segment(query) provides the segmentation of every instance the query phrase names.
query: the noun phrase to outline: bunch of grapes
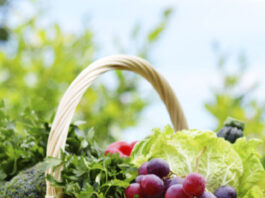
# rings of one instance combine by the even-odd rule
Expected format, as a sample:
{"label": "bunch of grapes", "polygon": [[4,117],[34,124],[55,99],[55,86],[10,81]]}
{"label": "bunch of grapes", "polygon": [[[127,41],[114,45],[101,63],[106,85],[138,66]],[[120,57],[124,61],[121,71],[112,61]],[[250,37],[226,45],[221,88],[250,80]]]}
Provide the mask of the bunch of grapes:
{"label": "bunch of grapes", "polygon": [[126,198],[163,198],[191,198],[195,197],[200,198],[236,198],[237,196],[236,190],[229,186],[222,186],[213,194],[210,192],[206,191],[206,181],[203,176],[195,172],[188,175],[184,178],[178,176],[170,171],[169,165],[162,159],[157,158],[143,164],[138,170],[138,175],[135,180],[135,183],[130,184],[125,190],[125,194]]}

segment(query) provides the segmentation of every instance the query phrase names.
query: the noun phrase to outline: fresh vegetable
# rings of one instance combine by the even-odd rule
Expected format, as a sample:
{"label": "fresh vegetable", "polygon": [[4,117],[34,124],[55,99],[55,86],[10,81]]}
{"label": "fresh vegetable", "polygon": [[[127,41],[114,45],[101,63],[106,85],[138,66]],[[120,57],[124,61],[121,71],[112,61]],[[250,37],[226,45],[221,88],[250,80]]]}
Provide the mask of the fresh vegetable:
{"label": "fresh vegetable", "polygon": [[118,153],[120,157],[126,157],[130,156],[132,150],[137,142],[138,141],[133,142],[130,144],[124,141],[119,141],[115,142],[108,146],[107,151],[106,149],[105,154],[111,153],[110,154]]}
{"label": "fresh vegetable", "polygon": [[135,177],[137,170],[130,162],[130,158],[120,158],[117,154],[104,156],[104,152],[98,156],[92,154],[89,156],[78,156],[71,154],[63,153],[61,159],[58,163],[58,165],[63,165],[62,177],[61,181],[57,181],[49,175],[47,177],[50,182],[55,186],[62,189],[66,197],[77,197],[79,196],[95,198],[102,197],[123,197],[125,189],[131,182]]}
{"label": "fresh vegetable", "polygon": [[[80,130],[78,126],[74,125],[71,125],[69,131],[66,146],[66,150],[62,155],[62,159],[48,158],[45,162],[46,167],[62,165],[65,167],[62,175],[63,177],[63,181],[59,183],[49,176],[48,177],[54,185],[59,185],[64,190],[66,198],[71,197],[85,195],[91,196],[91,198],[97,197],[122,196],[125,189],[137,173],[137,169],[130,162],[129,158],[120,159],[118,155],[114,154],[113,156],[104,156],[104,152],[95,143],[92,130]],[[40,169],[39,165],[34,167],[28,171],[22,172],[0,188],[0,197],[7,198],[11,195],[10,198],[15,198],[14,194],[19,195],[18,198],[23,197],[43,198],[45,195],[39,196],[38,192],[45,193],[45,179],[44,172],[45,168]],[[48,137],[50,129],[49,124],[45,124],[45,135],[40,134],[43,131],[38,131],[39,136],[36,131],[36,138]],[[25,163],[29,160],[27,155],[21,155],[26,156],[24,161],[17,161],[20,166],[24,165],[26,168],[33,165]],[[44,149],[45,142],[44,144],[36,145],[38,149]],[[14,141],[10,138],[2,142],[12,142]],[[15,148],[24,152],[26,151],[24,147],[20,148]],[[5,163],[10,161],[5,160],[0,162],[0,165]],[[31,140],[34,136],[27,139],[23,138],[20,140]],[[45,157],[37,158],[35,160],[41,160]],[[13,163],[7,164],[12,168]],[[5,174],[0,172],[0,177]],[[14,143],[15,144],[19,144],[19,141]],[[17,140],[15,135],[13,139]],[[34,170],[37,168],[38,172]],[[91,181],[90,183],[86,181]]]}
{"label": "fresh vegetable", "polygon": [[[67,140],[66,151],[62,153],[61,159],[50,158],[46,159],[46,165],[57,167],[63,165],[62,181],[57,181],[49,175],[47,177],[52,184],[62,189],[66,197],[89,197],[93,198],[135,196],[146,197],[145,193],[150,195],[155,192],[160,196],[174,196],[167,192],[170,188],[175,189],[178,184],[177,191],[185,197],[190,197],[191,191],[184,187],[184,183],[188,180],[190,174],[197,172],[206,180],[205,186],[210,192],[205,191],[196,197],[214,197],[213,193],[218,191],[221,186],[229,186],[233,188],[239,198],[264,198],[265,172],[261,164],[259,155],[256,150],[260,140],[248,140],[239,137],[233,145],[221,138],[217,138],[215,133],[210,131],[188,130],[176,133],[168,126],[163,133],[157,130],[150,136],[138,143],[134,142],[130,144],[120,144],[118,154],[110,152],[106,154],[96,145],[93,139],[93,131],[89,130],[81,131],[76,125],[71,125]],[[23,197],[31,197],[31,192],[35,192],[34,197],[38,197],[40,189],[44,194],[45,183],[44,170],[40,171],[39,177],[32,177],[32,171],[26,172],[25,177],[15,176],[18,172],[31,166],[44,158],[47,137],[50,129],[48,124],[39,124],[43,122],[25,114],[20,124],[29,126],[23,133],[16,133],[21,126],[9,119],[1,110],[0,123],[1,134],[0,139],[3,143],[0,147],[0,159],[7,159],[10,155],[10,160],[0,160],[0,177],[2,184],[0,191],[0,197],[8,198],[7,193],[23,193]],[[207,149],[202,153],[198,164],[198,155],[205,148]],[[120,151],[127,156],[120,159]],[[7,134],[16,134],[11,139]],[[13,146],[15,152],[9,152]],[[29,159],[36,156],[36,161]],[[23,180],[23,186],[18,182]],[[150,186],[157,186],[152,190]],[[137,179],[137,170],[139,166]],[[28,155],[25,151],[29,151]],[[23,179],[27,177],[31,179]]]}
{"label": "fresh vegetable", "polygon": [[21,171],[31,167],[41,161],[45,158],[45,154],[48,136],[50,129],[49,125],[38,118],[35,112],[27,108],[20,114],[20,118],[14,121],[7,112],[8,110],[4,102],[0,100],[0,185],[11,179]]}
{"label": "fresh vegetable", "polygon": [[[215,133],[210,131],[190,130],[186,130],[174,133],[173,129],[167,126],[163,132],[158,129],[155,130],[153,134],[137,144],[133,150],[131,155],[133,164],[139,167],[144,163],[155,158],[161,158],[169,164],[170,170],[179,176],[184,177],[194,172],[199,172],[198,173],[204,177],[206,181],[206,188],[213,193],[221,186],[230,186],[234,188],[238,194],[238,197],[247,198],[248,194],[255,195],[254,198],[264,198],[265,194],[265,171],[261,163],[259,154],[257,152],[257,147],[260,142],[259,140],[250,140],[248,141],[244,138],[240,138],[233,144],[221,138],[218,138]],[[206,148],[205,152],[200,156],[199,166],[197,171],[196,167],[198,163],[197,156],[205,148]]]}
{"label": "fresh vegetable", "polygon": [[[53,158],[49,158],[46,160],[47,164],[53,165],[54,167],[63,166],[63,169],[61,177],[61,181],[56,181],[50,174],[46,178],[55,186],[62,189],[65,197],[88,197],[93,198],[120,197],[124,197],[124,193],[126,188],[135,178],[137,174],[137,168],[131,163],[131,159],[128,157],[121,157],[115,153],[111,155],[109,154],[105,155],[102,149],[94,141],[93,131],[85,131],[75,130],[72,132],[80,134],[78,135],[84,138],[81,145],[85,145],[81,154],[75,154],[67,152],[62,152],[60,159]],[[80,145],[77,140],[73,140],[70,142],[76,142],[76,145]]]}
{"label": "fresh vegetable", "polygon": [[232,143],[234,143],[238,138],[243,137],[243,131],[245,126],[244,123],[238,120],[232,118],[228,118],[225,123],[225,126],[219,131],[217,135],[218,137],[222,137],[226,140]]}
{"label": "fresh vegetable", "polygon": [[240,157],[243,164],[243,174],[240,178],[239,184],[239,188],[237,190],[239,197],[248,198],[265,197],[264,192],[265,190],[264,185],[265,187],[265,176],[264,169],[260,161],[260,156],[257,150],[258,147],[262,141],[256,139],[248,140],[248,142],[245,138],[241,138],[237,140],[235,144],[233,144],[233,149],[237,152]]}
{"label": "fresh vegetable", "polygon": [[10,181],[6,183],[5,184],[0,191],[0,198],[44,198],[45,196],[46,190],[46,186],[45,177],[43,169],[43,163],[39,163],[33,167],[26,170],[22,171]]}

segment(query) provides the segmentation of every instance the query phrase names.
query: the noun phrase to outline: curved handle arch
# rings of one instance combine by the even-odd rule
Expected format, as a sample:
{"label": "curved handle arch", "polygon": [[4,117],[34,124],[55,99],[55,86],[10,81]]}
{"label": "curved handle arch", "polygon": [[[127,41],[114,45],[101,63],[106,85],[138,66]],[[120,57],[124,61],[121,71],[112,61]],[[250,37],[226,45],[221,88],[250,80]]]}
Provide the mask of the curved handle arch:
{"label": "curved handle arch", "polygon": [[[121,55],[116,55],[100,59],[96,61],[83,70],[72,83],[67,90],[61,100],[55,117],[52,126],[49,136],[47,148],[47,156],[60,157],[60,149],[64,149],[70,124],[77,106],[86,90],[99,76],[108,71],[117,69],[122,70],[132,71],[140,75],[150,82],[155,89],[166,106],[170,116],[173,126],[176,131],[188,128],[187,122],[179,102],[170,86],[164,77],[155,70],[150,63],[141,58],[135,56]],[[47,180],[46,198],[54,198],[56,195],[56,190]],[[46,173],[50,174],[57,179],[60,179],[61,170],[59,169],[53,172],[50,168]]]}

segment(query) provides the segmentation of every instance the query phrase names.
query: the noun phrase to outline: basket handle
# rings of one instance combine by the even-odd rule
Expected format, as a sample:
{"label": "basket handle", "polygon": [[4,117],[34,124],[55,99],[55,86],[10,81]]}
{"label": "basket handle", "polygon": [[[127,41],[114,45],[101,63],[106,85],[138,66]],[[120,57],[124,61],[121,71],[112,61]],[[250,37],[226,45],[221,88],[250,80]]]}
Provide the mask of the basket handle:
{"label": "basket handle", "polygon": [[[96,79],[102,74],[110,70],[114,70],[115,69],[132,71],[142,76],[149,81],[158,93],[165,104],[170,115],[173,126],[176,131],[183,129],[187,129],[188,127],[186,120],[181,107],[172,89],[167,82],[165,78],[156,71],[148,62],[141,58],[133,56],[123,55],[116,55],[100,59],[93,63],[81,72],[78,76],[72,83],[65,93],[61,100],[55,117],[52,126],[49,136],[47,148],[47,156],[60,157],[60,149],[64,150],[66,142],[69,127],[76,108],[86,90],[93,82]],[[52,198],[56,196],[56,190],[47,180],[46,198]],[[54,177],[59,180],[61,171],[60,168],[53,172],[50,168],[46,173],[50,174]]]}

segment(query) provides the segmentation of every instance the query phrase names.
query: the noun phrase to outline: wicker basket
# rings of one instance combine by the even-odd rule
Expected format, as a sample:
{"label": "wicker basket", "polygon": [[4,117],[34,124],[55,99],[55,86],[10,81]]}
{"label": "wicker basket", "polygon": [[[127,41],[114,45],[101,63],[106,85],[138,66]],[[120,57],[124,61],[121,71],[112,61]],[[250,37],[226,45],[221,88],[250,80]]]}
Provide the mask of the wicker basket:
{"label": "wicker basket", "polygon": [[[60,157],[60,149],[64,150],[66,142],[68,130],[76,108],[80,100],[84,93],[94,80],[98,78],[102,74],[110,70],[114,70],[115,69],[132,71],[142,76],[149,81],[158,93],[165,104],[170,115],[173,126],[176,131],[188,128],[186,120],[180,105],[172,89],[167,82],[165,78],[161,75],[145,60],[135,56],[119,55],[112,56],[101,59],[93,63],[83,70],[72,83],[65,93],[60,102],[55,118],[53,122],[48,141],[47,152],[47,156]],[[46,184],[46,198],[53,198],[60,193],[47,181]],[[58,180],[60,179],[61,168],[53,172],[50,168],[46,173],[50,174]]]}

